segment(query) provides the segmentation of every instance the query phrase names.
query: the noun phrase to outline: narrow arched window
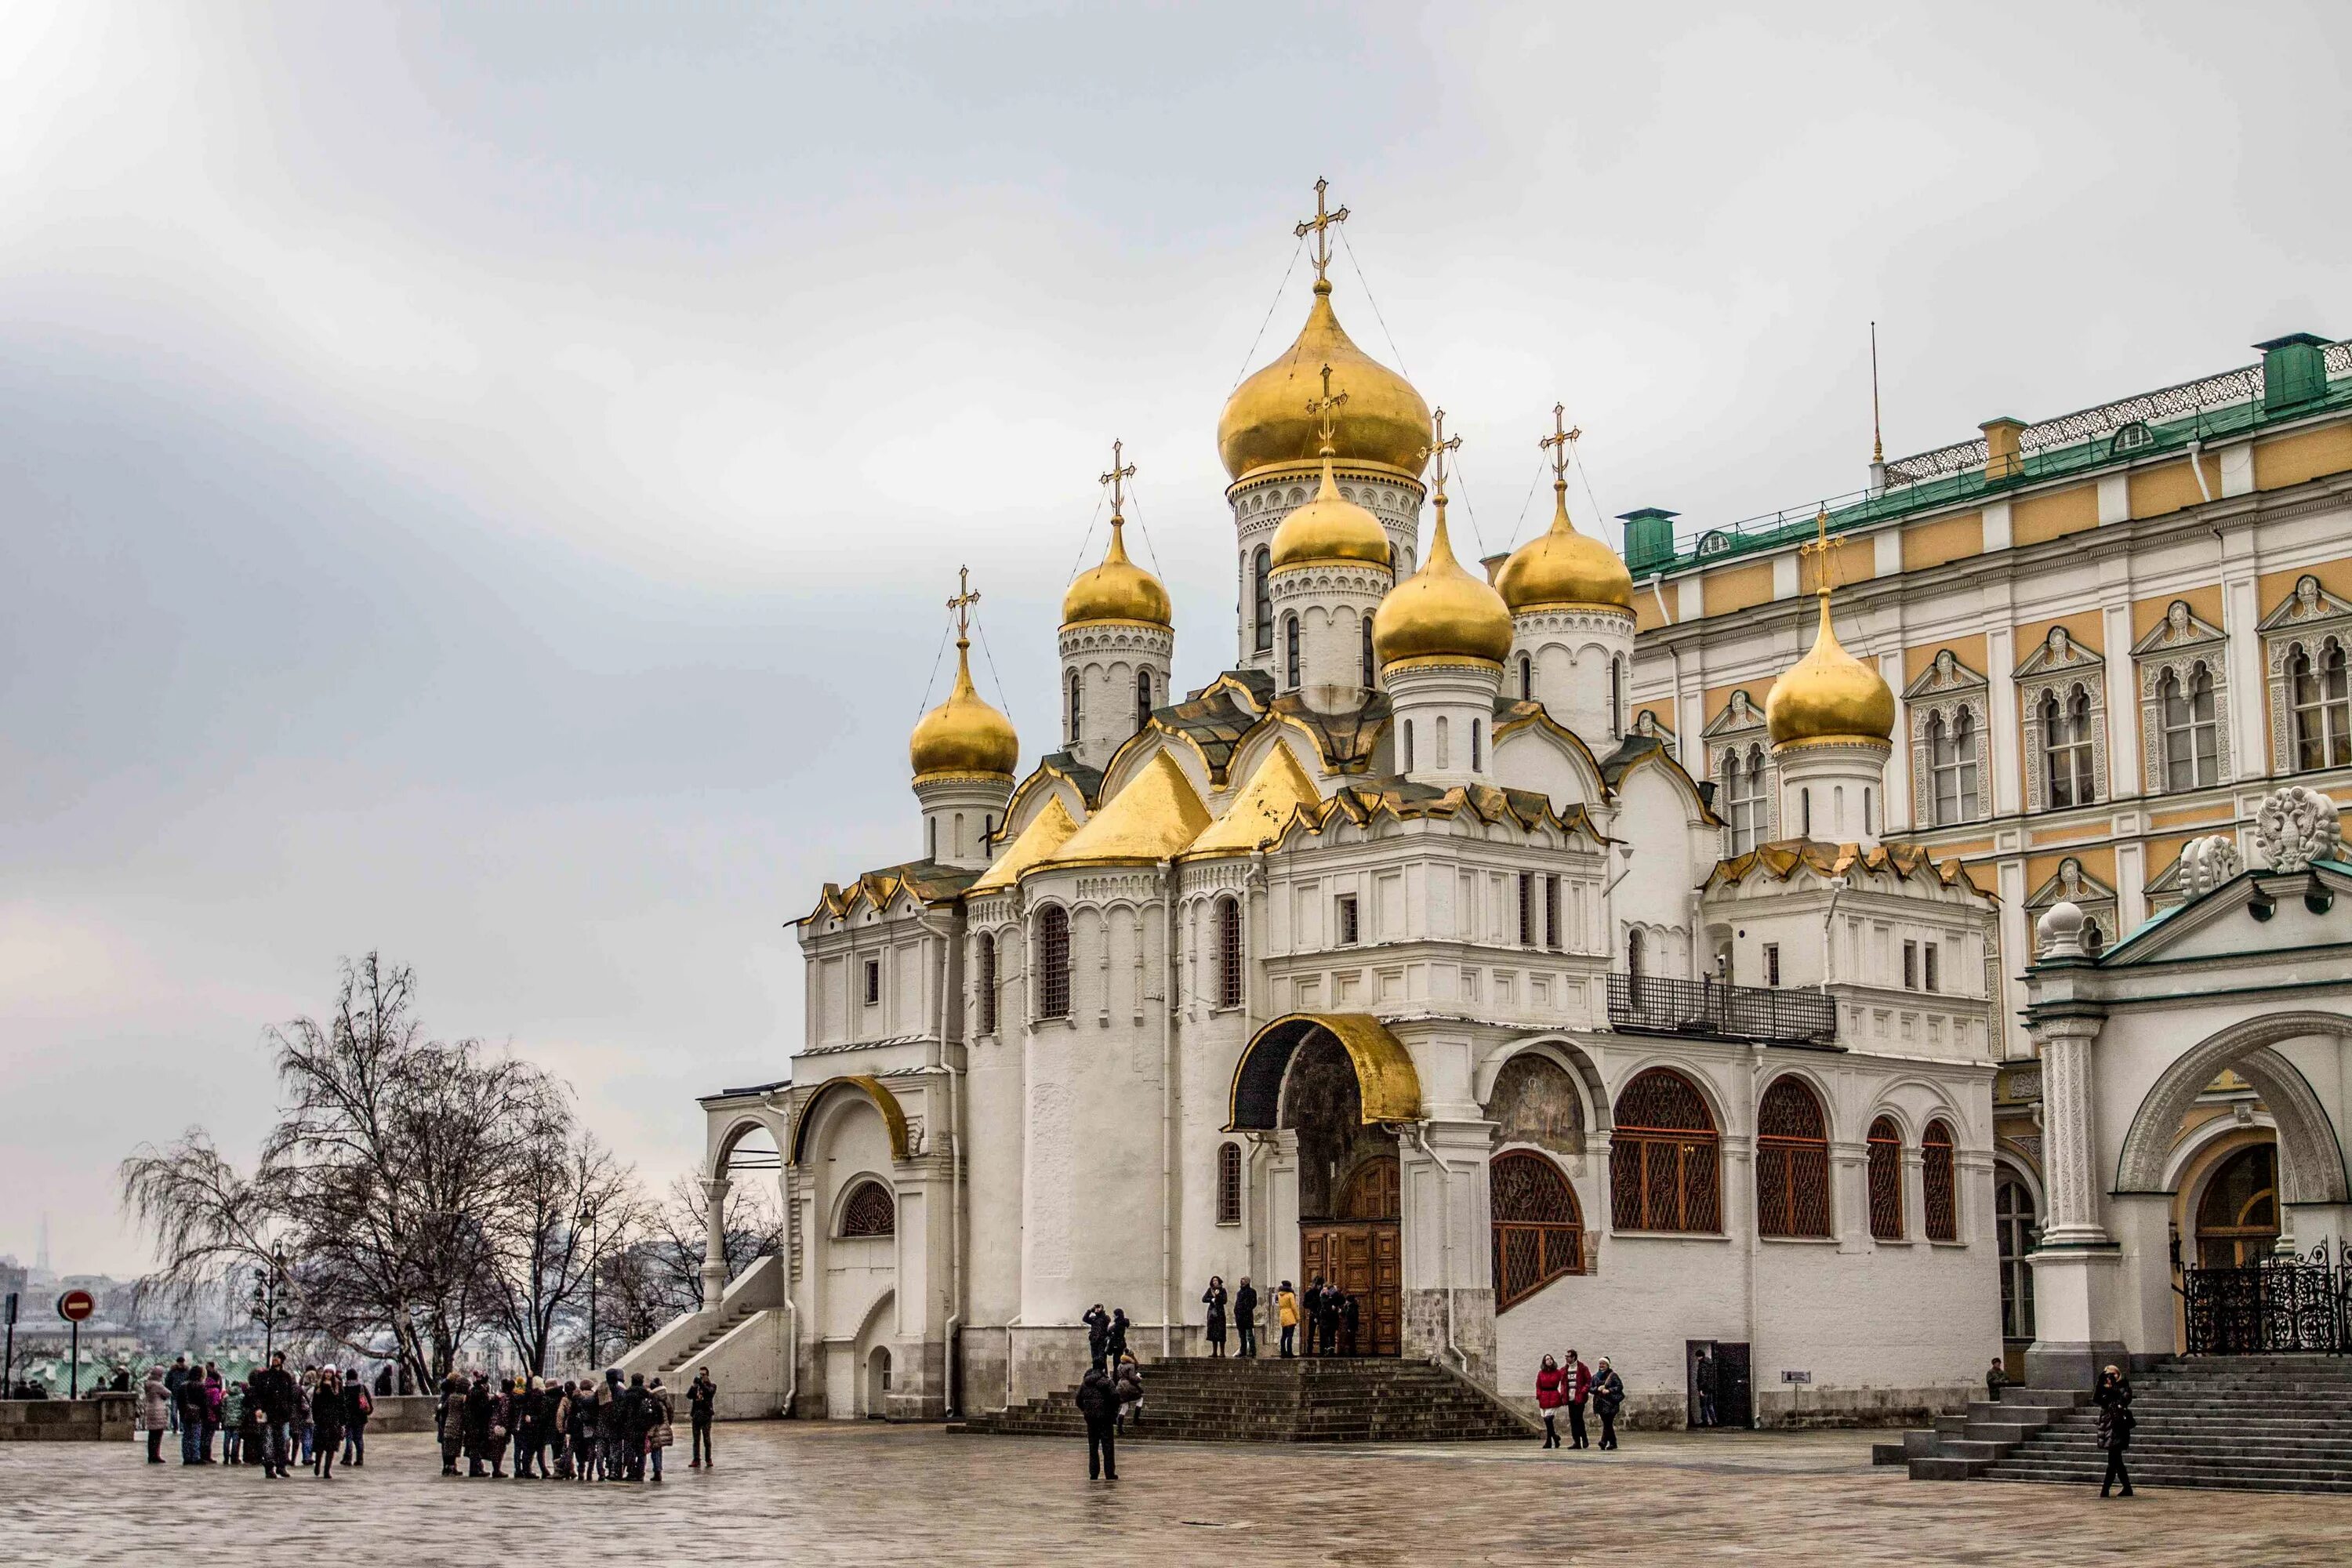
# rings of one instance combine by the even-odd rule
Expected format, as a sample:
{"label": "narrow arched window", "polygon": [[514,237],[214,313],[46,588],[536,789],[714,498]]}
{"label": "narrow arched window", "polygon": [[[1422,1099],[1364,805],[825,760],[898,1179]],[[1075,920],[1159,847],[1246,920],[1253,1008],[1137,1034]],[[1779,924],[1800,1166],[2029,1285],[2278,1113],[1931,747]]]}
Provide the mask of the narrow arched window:
{"label": "narrow arched window", "polygon": [[1300,685],[1302,678],[1301,631],[1298,618],[1295,614],[1285,617],[1285,677],[1286,685],[1294,689]]}
{"label": "narrow arched window", "polygon": [[1532,661],[1529,656],[1523,653],[1518,658],[1518,672],[1521,700],[1532,700]]}
{"label": "narrow arched window", "polygon": [[1238,1143],[1226,1142],[1219,1146],[1217,1161],[1216,1204],[1216,1223],[1220,1225],[1239,1225],[1242,1217],[1242,1155]]}
{"label": "narrow arched window", "polygon": [[1922,1135],[1922,1179],[1926,1233],[1929,1240],[1948,1242],[1958,1240],[1953,1135],[1949,1124],[1940,1118],[1930,1121]]}
{"label": "narrow arched window", "polygon": [[1609,733],[1613,737],[1622,736],[1622,731],[1624,665],[1622,658],[1612,658],[1610,676],[1610,698]]}
{"label": "narrow arched window", "polygon": [[1901,1175],[1901,1146],[1899,1131],[1891,1118],[1882,1116],[1874,1121],[1867,1133],[1867,1177],[1872,1236],[1878,1240],[1902,1240],[1906,1232]]}
{"label": "narrow arched window", "polygon": [[1139,731],[1149,726],[1154,709],[1152,671],[1147,668],[1139,672],[1137,690],[1137,727]]}
{"label": "narrow arched window", "polygon": [[2194,665],[2185,684],[2176,671],[2167,669],[2160,679],[2158,694],[2166,771],[2165,788],[2176,793],[2215,784],[2218,771],[2218,735],[2212,678],[2208,667],[2200,661]]}
{"label": "narrow arched window", "polygon": [[1757,1166],[1759,1234],[1774,1237],[1825,1237],[1832,1236],[1826,1119],[1816,1093],[1800,1079],[1786,1075],[1773,1081],[1759,1102]]}
{"label": "narrow arched window", "polygon": [[1863,829],[1865,836],[1874,834],[1873,792],[1870,786],[1864,785],[1862,794]]}
{"label": "narrow arched window", "polygon": [[978,1032],[982,1035],[993,1035],[998,1029],[997,960],[996,942],[992,934],[982,934],[977,944],[975,981]]}
{"label": "narrow arched window", "polygon": [[1801,788],[1800,836],[1808,840],[1811,836],[1811,795],[1809,788]]}
{"label": "narrow arched window", "polygon": [[1050,904],[1039,912],[1036,928],[1036,955],[1035,1015],[1039,1019],[1067,1018],[1071,1009],[1070,921],[1066,908]]}
{"label": "narrow arched window", "polygon": [[1082,677],[1079,671],[1072,670],[1067,679],[1066,728],[1066,742],[1074,748],[1083,740],[1083,707]]}
{"label": "narrow arched window", "polygon": [[1254,647],[1258,653],[1270,653],[1273,648],[1273,608],[1270,592],[1270,550],[1262,545],[1254,552],[1252,571],[1252,587],[1254,619]]}
{"label": "narrow arched window", "polygon": [[1640,1072],[1621,1092],[1616,1102],[1611,1148],[1611,1179],[1613,1224],[1616,1229],[1707,1233],[1720,1231],[1718,1133],[1706,1102],[1691,1080],[1674,1069],[1660,1068]]}
{"label": "narrow arched window", "polygon": [[1484,766],[1483,758],[1483,721],[1474,718],[1472,723],[1470,748],[1470,767],[1473,772],[1482,771]]}
{"label": "narrow arched window", "polygon": [[1243,1002],[1244,984],[1241,914],[1238,900],[1228,896],[1217,901],[1217,1005],[1223,1008],[1238,1007]]}
{"label": "narrow arched window", "polygon": [[839,1237],[843,1238],[886,1237],[895,1235],[896,1201],[889,1190],[879,1183],[869,1180],[859,1184],[848,1195],[840,1211]]}
{"label": "narrow arched window", "polygon": [[927,821],[928,837],[928,858],[935,863],[939,858],[939,819],[935,816]]}
{"label": "narrow arched window", "polygon": [[1372,618],[1368,616],[1360,616],[1361,682],[1368,694],[1375,687],[1377,679],[1377,664],[1372,635]]}
{"label": "narrow arched window", "polygon": [[1406,719],[1402,725],[1402,758],[1400,771],[1409,774],[1414,768],[1414,742],[1413,721]]}
{"label": "narrow arched window", "polygon": [[1451,767],[1449,721],[1447,717],[1441,715],[1435,721],[1435,748],[1434,767],[1442,772]]}
{"label": "narrow arched window", "polygon": [[1643,933],[1637,929],[1627,932],[1626,947],[1627,956],[1627,971],[1630,977],[1637,981],[1643,977],[1644,967],[1644,949]]}

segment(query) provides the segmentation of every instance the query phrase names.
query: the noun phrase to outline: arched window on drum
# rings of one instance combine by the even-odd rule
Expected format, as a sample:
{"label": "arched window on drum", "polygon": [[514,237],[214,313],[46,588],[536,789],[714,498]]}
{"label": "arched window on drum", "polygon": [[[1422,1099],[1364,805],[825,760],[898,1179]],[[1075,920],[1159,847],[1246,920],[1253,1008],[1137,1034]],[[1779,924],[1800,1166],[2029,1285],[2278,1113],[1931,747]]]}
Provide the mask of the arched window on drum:
{"label": "arched window on drum", "polygon": [[1067,1018],[1071,1010],[1070,988],[1071,981],[1070,936],[1068,911],[1061,905],[1047,905],[1038,914],[1035,939],[1035,966],[1036,973],[1034,1014],[1039,1019]]}
{"label": "arched window on drum", "polygon": [[1922,1183],[1926,1236],[1930,1241],[1953,1242],[1959,1239],[1953,1131],[1949,1123],[1939,1118],[1929,1121],[1922,1135]]}
{"label": "arched window on drum", "polygon": [[1616,1229],[1713,1234],[1721,1231],[1718,1133],[1703,1097],[1688,1079],[1670,1068],[1657,1068],[1640,1072],[1617,1097],[1611,1149],[1612,1222]]}
{"label": "arched window on drum", "polygon": [[1902,1151],[1899,1128],[1890,1117],[1880,1116],[1872,1122],[1867,1134],[1867,1181],[1872,1236],[1878,1240],[1902,1240],[1906,1235],[1901,1172]]}
{"label": "arched window on drum", "polygon": [[1534,1152],[1513,1150],[1495,1157],[1489,1166],[1493,1258],[1496,1311],[1506,1310],[1559,1278],[1584,1272],[1581,1208],[1566,1176],[1550,1158]]}
{"label": "arched window on drum", "polygon": [[1832,1234],[1826,1121],[1818,1097],[1801,1079],[1785,1075],[1769,1085],[1759,1105],[1757,1169],[1759,1233],[1764,1237],[1829,1237]]}

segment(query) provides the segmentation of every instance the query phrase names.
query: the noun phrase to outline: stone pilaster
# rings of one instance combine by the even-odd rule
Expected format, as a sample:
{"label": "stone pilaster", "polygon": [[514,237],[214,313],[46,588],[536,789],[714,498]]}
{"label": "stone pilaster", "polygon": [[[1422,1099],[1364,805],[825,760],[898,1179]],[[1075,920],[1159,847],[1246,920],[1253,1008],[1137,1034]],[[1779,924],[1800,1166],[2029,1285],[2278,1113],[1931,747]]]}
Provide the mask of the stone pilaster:
{"label": "stone pilaster", "polygon": [[2029,1026],[2043,1065],[2044,1172],[2050,1202],[2050,1221],[2040,1243],[2043,1248],[2109,1246],[2112,1240],[2100,1220],[2092,1050],[2103,1020],[2097,1016],[2068,1016],[2041,1019]]}

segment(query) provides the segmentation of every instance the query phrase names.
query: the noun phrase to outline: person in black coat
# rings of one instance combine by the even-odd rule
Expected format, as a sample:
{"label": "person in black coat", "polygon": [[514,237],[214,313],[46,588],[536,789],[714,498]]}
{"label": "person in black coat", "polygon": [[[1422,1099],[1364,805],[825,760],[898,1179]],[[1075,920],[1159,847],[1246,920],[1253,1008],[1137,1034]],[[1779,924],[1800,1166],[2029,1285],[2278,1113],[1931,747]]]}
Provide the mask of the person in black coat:
{"label": "person in black coat", "polygon": [[1300,1298],[1300,1326],[1303,1355],[1310,1357],[1316,1354],[1318,1333],[1321,1317],[1321,1306],[1326,1289],[1321,1275],[1312,1277],[1309,1285]]}
{"label": "person in black coat", "polygon": [[1102,1370],[1107,1364],[1110,1318],[1100,1303],[1095,1303],[1081,1319],[1088,1327],[1087,1341],[1093,1370]]}
{"label": "person in black coat", "polygon": [[2127,1377],[2115,1364],[2105,1367],[2095,1396],[2099,1411],[2098,1426],[2100,1444],[2107,1455],[2107,1464],[2101,1493],[2102,1500],[2110,1497],[2112,1489],[2120,1481],[2122,1497],[2135,1496],[2124,1457],[2130,1443],[2135,1421],[2131,1409],[2134,1395]]}
{"label": "person in black coat", "polygon": [[1258,1296],[1249,1278],[1244,1276],[1233,1299],[1234,1321],[1238,1333],[1238,1354],[1242,1357],[1254,1359],[1256,1355],[1256,1316]]}
{"label": "person in black coat", "polygon": [[1221,1358],[1225,1354],[1227,1292],[1221,1277],[1213,1276],[1208,1287],[1202,1299],[1207,1309],[1205,1336],[1212,1356]]}
{"label": "person in black coat", "polygon": [[263,1424],[263,1460],[266,1479],[284,1479],[288,1474],[289,1447],[287,1423],[291,1419],[296,1404],[296,1391],[291,1374],[286,1372],[284,1352],[272,1353],[268,1366],[253,1373],[248,1382],[248,1403],[258,1405]]}
{"label": "person in black coat", "polygon": [[1122,1308],[1113,1310],[1108,1335],[1107,1351],[1109,1363],[1114,1368],[1120,1359],[1129,1353],[1129,1337],[1130,1323]]}
{"label": "person in black coat", "polygon": [[1353,1357],[1359,1353],[1359,1337],[1360,1326],[1361,1308],[1360,1299],[1350,1292],[1342,1297],[1339,1319],[1341,1355]]}
{"label": "person in black coat", "polygon": [[313,1439],[312,1470],[322,1479],[331,1479],[332,1468],[342,1443],[345,1405],[341,1378],[332,1367],[321,1370],[311,1397]]}
{"label": "person in black coat", "polygon": [[1622,1380],[1606,1357],[1601,1357],[1591,1389],[1593,1405],[1601,1424],[1601,1449],[1612,1450],[1618,1447],[1614,1426],[1615,1418],[1623,1402],[1624,1391]]}
{"label": "person in black coat", "polygon": [[462,1407],[463,1429],[469,1479],[485,1476],[484,1462],[490,1455],[493,1401],[486,1373],[476,1373],[465,1395]]}
{"label": "person in black coat", "polygon": [[1089,1479],[1117,1479],[1115,1450],[1115,1426],[1118,1405],[1116,1389],[1102,1367],[1095,1366],[1087,1373],[1074,1397],[1087,1426]]}
{"label": "person in black coat", "polygon": [[716,1386],[707,1366],[699,1370],[688,1390],[693,1454],[689,1468],[694,1468],[715,1463],[711,1457],[711,1434],[715,1406]]}
{"label": "person in black coat", "polygon": [[1321,1295],[1317,1318],[1317,1337],[1322,1356],[1329,1357],[1339,1354],[1340,1351],[1339,1334],[1343,1312],[1344,1292],[1335,1281],[1325,1288]]}
{"label": "person in black coat", "polygon": [[364,1465],[364,1432],[366,1424],[373,1413],[373,1399],[356,1370],[347,1372],[343,1387],[343,1425],[345,1446],[343,1461],[347,1467],[360,1467]]}

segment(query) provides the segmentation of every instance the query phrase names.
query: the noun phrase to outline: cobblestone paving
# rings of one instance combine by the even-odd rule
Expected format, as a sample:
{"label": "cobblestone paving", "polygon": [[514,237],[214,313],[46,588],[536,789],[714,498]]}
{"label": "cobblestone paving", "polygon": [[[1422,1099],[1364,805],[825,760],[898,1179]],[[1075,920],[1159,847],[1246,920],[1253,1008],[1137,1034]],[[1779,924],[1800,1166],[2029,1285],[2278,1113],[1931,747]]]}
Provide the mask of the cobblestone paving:
{"label": "cobblestone paving", "polygon": [[420,1564],[615,1563],[1126,1564],[1187,1557],[1211,1564],[1802,1563],[1823,1568],[1853,1563],[2295,1564],[2352,1562],[2352,1500],[2174,1491],[2103,1504],[2091,1490],[1987,1483],[1916,1484],[1867,1464],[1867,1434],[1632,1435],[1621,1454],[1544,1454],[1534,1444],[1306,1448],[1132,1445],[1116,1487],[1086,1480],[1082,1447],[1053,1439],[952,1437],[935,1428],[775,1423],[721,1426],[721,1468],[701,1474],[678,1468],[662,1487],[444,1480],[425,1436],[380,1436],[363,1470],[266,1484],[256,1470],[149,1466],[130,1445],[0,1444],[0,1563]]}

